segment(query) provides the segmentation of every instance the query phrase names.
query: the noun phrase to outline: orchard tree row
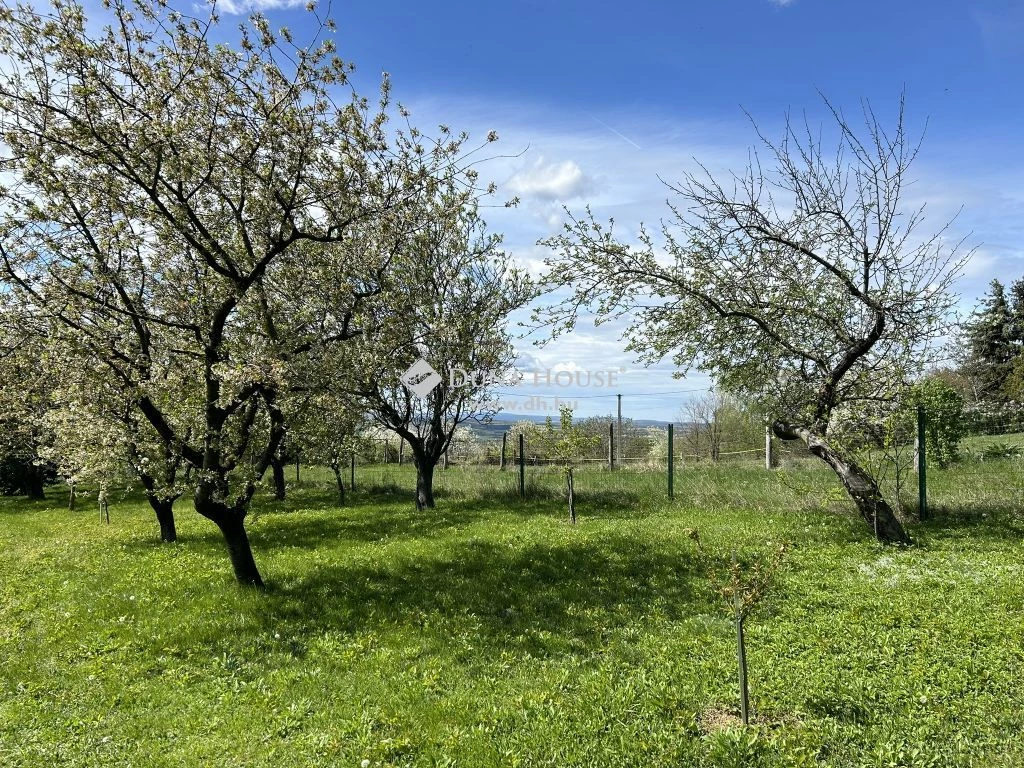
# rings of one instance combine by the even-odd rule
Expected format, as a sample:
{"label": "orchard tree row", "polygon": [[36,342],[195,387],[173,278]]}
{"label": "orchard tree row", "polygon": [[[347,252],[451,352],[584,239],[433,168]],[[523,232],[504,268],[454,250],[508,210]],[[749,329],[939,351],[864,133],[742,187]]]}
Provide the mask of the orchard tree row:
{"label": "orchard tree row", "polygon": [[[355,92],[351,66],[335,52],[332,21],[307,8],[320,28],[305,45],[256,12],[229,34],[213,12],[193,17],[157,0],[109,0],[92,20],[75,0],[52,0],[47,8],[26,4],[0,8],[0,319],[5,439],[16,442],[35,468],[47,459],[68,482],[107,488],[129,473],[146,491],[166,538],[174,538],[173,502],[183,495],[222,532],[239,582],[262,584],[243,525],[256,489],[268,470],[280,473],[284,452],[295,449],[336,471],[367,424],[386,429],[407,444],[417,468],[416,506],[433,507],[432,472],[463,422],[493,412],[486,376],[460,387],[440,376],[426,392],[402,373],[456,368],[501,374],[514,362],[507,316],[536,299],[534,321],[549,339],[571,331],[581,319],[622,320],[627,349],[648,364],[671,360],[679,374],[701,369],[726,393],[769,422],[778,439],[800,441],[836,473],[872,532],[883,542],[910,542],[899,513],[836,432],[836,424],[899,401],[934,361],[934,347],[951,332],[952,284],[968,255],[948,237],[948,224],[926,229],[923,208],[906,210],[903,199],[921,143],[905,127],[902,98],[894,121],[881,120],[867,103],[854,120],[828,101],[828,126],[787,120],[779,140],[757,133],[748,168],[724,177],[701,167],[667,186],[673,199],[659,231],[621,232],[589,211],[572,213],[561,233],[541,241],[548,251],[547,271],[536,285],[518,268],[480,218],[481,205],[496,191],[478,180],[496,133],[477,143],[446,126],[423,132],[393,98],[386,76],[372,99]],[[549,435],[572,485],[571,455],[596,445],[564,417],[565,435]],[[33,477],[30,490],[40,492],[45,478]]]}
{"label": "orchard tree row", "polygon": [[481,188],[475,166],[496,134],[475,145],[444,125],[428,137],[392,99],[386,76],[374,100],[357,94],[328,34],[305,46],[255,13],[228,38],[214,15],[193,19],[158,2],[115,0],[101,19],[87,19],[80,4],[55,0],[47,10],[29,4],[0,9],[0,130],[4,144],[0,252],[4,412],[30,456],[49,460],[69,482],[109,488],[129,467],[157,513],[164,539],[175,538],[172,503],[183,494],[222,531],[239,582],[262,584],[243,524],[258,483],[291,438],[328,464],[361,420],[373,419],[407,440],[419,471],[417,504],[432,507],[431,474],[458,424],[490,406],[478,387],[441,385],[423,399],[414,397],[398,378],[416,360],[490,371],[506,365],[512,355],[504,318],[532,296],[531,284],[511,263],[478,214],[481,200],[495,190]]}

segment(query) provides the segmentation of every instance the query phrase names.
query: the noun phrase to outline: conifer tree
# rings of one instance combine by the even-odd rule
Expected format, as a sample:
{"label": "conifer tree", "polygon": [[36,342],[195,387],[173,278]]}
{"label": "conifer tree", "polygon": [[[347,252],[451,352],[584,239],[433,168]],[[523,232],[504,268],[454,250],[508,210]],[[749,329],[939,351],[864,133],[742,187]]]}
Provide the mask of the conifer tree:
{"label": "conifer tree", "polygon": [[[995,279],[990,284],[989,291],[964,327],[964,359],[961,365],[961,372],[971,380],[978,399],[1000,401],[1006,399],[1005,385],[1013,367],[1013,360],[1018,350],[1014,341],[1016,318],[1007,299],[1004,287],[999,280]],[[1013,290],[1015,309],[1019,297],[1024,298],[1024,285],[1019,288],[1015,285]]]}

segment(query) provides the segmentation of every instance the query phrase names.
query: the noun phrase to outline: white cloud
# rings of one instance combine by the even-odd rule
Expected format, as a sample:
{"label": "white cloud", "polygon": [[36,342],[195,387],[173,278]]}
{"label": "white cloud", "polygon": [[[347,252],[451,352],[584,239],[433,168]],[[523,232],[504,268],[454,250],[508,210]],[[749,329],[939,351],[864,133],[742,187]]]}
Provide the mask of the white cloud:
{"label": "white cloud", "polygon": [[530,167],[516,173],[506,184],[506,188],[516,195],[527,198],[537,198],[550,201],[561,201],[593,194],[596,190],[594,182],[587,176],[576,162],[572,160],[548,163],[540,156]]}
{"label": "white cloud", "polygon": [[255,11],[282,9],[301,7],[306,4],[307,0],[217,0],[216,7],[219,13],[230,15],[243,15]]}
{"label": "white cloud", "polygon": [[[557,233],[565,216],[558,194],[576,216],[589,204],[599,222],[614,216],[619,237],[635,244],[638,225],[644,220],[660,247],[659,218],[670,216],[664,201],[674,195],[658,180],[677,181],[688,171],[698,171],[694,157],[717,175],[746,167],[751,139],[750,126],[739,113],[734,121],[669,119],[636,113],[606,115],[607,121],[631,137],[628,143],[584,113],[562,112],[553,120],[550,111],[517,102],[461,101],[450,98],[412,103],[414,121],[422,125],[443,122],[468,129],[476,137],[495,127],[501,135],[500,154],[481,166],[481,182],[498,181],[500,204],[482,211],[491,229],[505,235],[505,247],[534,277],[542,273],[547,249],[536,242]],[[929,203],[920,235],[931,234],[965,206],[946,236],[952,242],[973,231],[967,245],[981,244],[956,287],[968,311],[994,275],[1007,283],[1024,274],[1024,165],[1004,144],[965,146],[962,139],[955,144],[928,140],[915,168],[915,183],[903,190],[906,210]],[[623,392],[625,414],[638,418],[670,418],[690,395],[680,390],[704,390],[711,384],[706,376],[693,370],[682,380],[673,378],[674,367],[669,358],[649,368],[638,365],[621,340],[622,321],[594,327],[591,318],[581,318],[574,331],[538,349],[531,342],[548,336],[544,329],[517,340],[516,349],[528,356],[529,368],[605,370],[625,368],[612,389],[570,388],[566,394],[579,398],[577,416],[602,415],[615,407],[614,393]],[[780,128],[771,112],[757,116],[768,136],[776,136]],[[500,202],[516,193],[524,199],[520,207],[504,208]],[[550,394],[552,389],[522,386],[515,392]],[[655,257],[664,263],[671,258],[658,246]],[[516,320],[527,321],[529,310],[517,313]],[[557,300],[558,294],[542,298],[538,304]]]}

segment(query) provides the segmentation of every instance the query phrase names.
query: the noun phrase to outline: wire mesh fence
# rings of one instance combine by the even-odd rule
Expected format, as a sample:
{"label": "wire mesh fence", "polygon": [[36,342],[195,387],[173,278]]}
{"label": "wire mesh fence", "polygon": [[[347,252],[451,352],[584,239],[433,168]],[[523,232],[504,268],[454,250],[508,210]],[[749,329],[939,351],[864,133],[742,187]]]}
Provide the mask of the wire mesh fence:
{"label": "wire mesh fence", "polygon": [[[887,418],[866,418],[836,426],[829,438],[874,477],[886,498],[909,514],[927,515],[932,500],[948,507],[950,498],[967,499],[969,504],[1024,502],[1024,404],[989,405],[965,407],[951,419],[950,414],[907,405],[890,408]],[[748,416],[728,420],[676,423],[670,431],[667,424],[639,425],[625,418],[620,429],[618,419],[583,419],[575,424],[588,438],[570,464],[576,469],[609,474],[608,483],[614,484],[614,473],[646,474],[667,496],[692,470],[822,470],[821,462],[799,441],[783,441],[770,435],[764,422]],[[556,449],[560,429],[542,424],[522,422],[506,426],[491,425],[483,430],[460,430],[437,469],[457,468],[481,474],[480,484],[514,494],[520,488],[536,490],[567,465]],[[410,447],[396,437],[364,440],[345,479],[384,487],[401,483],[414,462]]]}
{"label": "wire mesh fence", "polygon": [[930,498],[956,498],[962,508],[973,508],[983,514],[996,508],[1002,509],[1008,506],[1019,509],[1024,505],[1024,404],[1010,402],[968,405],[950,427],[957,438],[955,449],[942,456],[930,456],[927,465],[927,493]]}

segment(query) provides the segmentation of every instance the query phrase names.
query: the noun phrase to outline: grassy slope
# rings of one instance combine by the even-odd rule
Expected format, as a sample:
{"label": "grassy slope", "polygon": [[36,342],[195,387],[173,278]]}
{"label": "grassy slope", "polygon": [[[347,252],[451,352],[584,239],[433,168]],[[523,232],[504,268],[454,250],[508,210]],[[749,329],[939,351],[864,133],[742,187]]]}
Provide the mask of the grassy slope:
{"label": "grassy slope", "polygon": [[[664,499],[662,476],[588,472],[579,477],[581,525],[568,527],[552,476],[532,476],[535,501],[517,501],[513,476],[455,470],[440,474],[439,509],[417,515],[409,502],[407,469],[376,469],[377,493],[361,492],[343,509],[309,475],[284,506],[262,499],[251,527],[254,548],[272,590],[263,594],[235,588],[215,528],[180,504],[178,545],[160,546],[148,506],[133,500],[116,504],[108,527],[90,510],[68,513],[56,492],[49,504],[7,500],[0,509],[0,766],[324,766],[393,765],[652,766],[672,765],[991,766],[1024,764],[1020,743],[1024,545],[1011,502],[1020,498],[1017,465],[987,461],[962,489],[954,472],[935,473],[937,518],[914,529],[920,545],[908,551],[882,549],[871,541],[830,479],[811,469],[773,472],[741,467],[684,469],[673,504]],[[781,584],[748,629],[753,699],[760,725],[745,732],[727,725],[736,697],[732,630],[706,577],[706,565],[683,531],[697,527],[710,558],[723,563],[734,546],[746,557],[783,538],[796,545]]]}

